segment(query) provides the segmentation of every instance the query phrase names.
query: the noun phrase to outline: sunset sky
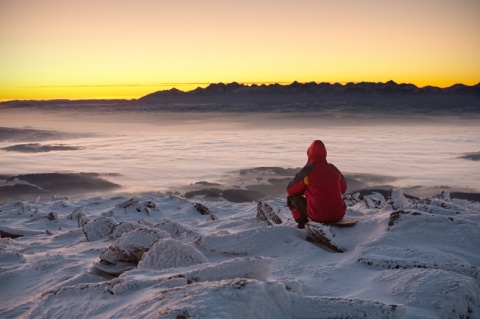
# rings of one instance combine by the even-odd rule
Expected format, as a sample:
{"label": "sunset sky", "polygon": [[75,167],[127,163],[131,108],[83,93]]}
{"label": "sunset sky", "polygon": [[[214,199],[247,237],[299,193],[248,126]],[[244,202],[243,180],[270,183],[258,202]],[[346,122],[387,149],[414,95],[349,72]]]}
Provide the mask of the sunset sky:
{"label": "sunset sky", "polygon": [[316,82],[358,82],[362,81],[412,83],[419,86],[432,85],[444,87],[459,83],[470,85],[480,83],[480,0],[293,0],[234,1],[222,0],[137,0],[0,0],[0,100],[22,99],[89,98],[137,98],[152,92],[173,87],[186,91],[218,82],[264,83]]}

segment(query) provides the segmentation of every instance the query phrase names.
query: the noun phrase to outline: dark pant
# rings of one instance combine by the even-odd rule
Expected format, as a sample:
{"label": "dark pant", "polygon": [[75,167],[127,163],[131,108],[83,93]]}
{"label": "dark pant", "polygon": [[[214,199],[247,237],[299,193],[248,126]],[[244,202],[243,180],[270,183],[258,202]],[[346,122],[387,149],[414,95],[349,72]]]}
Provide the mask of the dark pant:
{"label": "dark pant", "polygon": [[303,225],[309,221],[308,217],[307,208],[307,202],[305,197],[301,195],[297,195],[299,196],[288,196],[287,199],[287,204],[290,209],[295,220],[299,225]]}

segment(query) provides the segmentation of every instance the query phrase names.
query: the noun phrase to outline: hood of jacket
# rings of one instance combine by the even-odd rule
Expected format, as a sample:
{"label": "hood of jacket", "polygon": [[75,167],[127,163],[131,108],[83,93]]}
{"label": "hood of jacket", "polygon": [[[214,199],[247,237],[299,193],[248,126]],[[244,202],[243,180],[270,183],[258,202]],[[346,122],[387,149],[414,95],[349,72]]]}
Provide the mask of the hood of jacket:
{"label": "hood of jacket", "polygon": [[326,147],[325,146],[323,142],[319,140],[314,140],[310,146],[307,151],[308,161],[307,163],[309,163],[317,161],[322,160],[326,161],[327,153]]}

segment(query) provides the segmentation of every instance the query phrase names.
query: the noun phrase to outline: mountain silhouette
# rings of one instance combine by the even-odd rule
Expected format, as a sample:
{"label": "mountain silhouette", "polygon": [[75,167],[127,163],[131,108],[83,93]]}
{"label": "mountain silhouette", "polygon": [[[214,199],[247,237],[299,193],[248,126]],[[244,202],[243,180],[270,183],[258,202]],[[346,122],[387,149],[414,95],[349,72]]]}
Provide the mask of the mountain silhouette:
{"label": "mountain silhouette", "polygon": [[188,112],[336,112],[341,111],[349,113],[391,113],[404,114],[409,112],[427,114],[480,114],[480,84],[469,86],[462,84],[456,84],[446,88],[431,86],[419,87],[413,84],[397,83],[393,81],[381,82],[338,83],[314,82],[300,83],[296,81],[288,85],[274,84],[257,84],[247,85],[235,82],[229,83],[217,83],[185,92],[175,88],[154,92],[135,100],[83,100],[11,101],[0,103],[0,108],[28,108],[94,110],[134,110]]}
{"label": "mountain silhouette", "polygon": [[211,84],[204,88],[198,88],[191,91],[185,92],[174,89],[155,92],[147,95],[134,102],[138,106],[151,106],[162,110],[207,111],[279,111],[283,112],[298,111],[323,111],[327,109],[331,110],[336,107],[345,110],[357,112],[364,110],[369,111],[409,111],[417,113],[448,112],[457,112],[480,113],[480,83],[474,86],[458,84],[445,88],[430,86],[420,88],[412,84],[399,84],[393,81],[382,83],[366,82],[341,84],[337,83],[317,83],[313,82],[303,83],[296,82],[286,85],[274,84],[246,85],[235,82],[227,84],[223,83]]}

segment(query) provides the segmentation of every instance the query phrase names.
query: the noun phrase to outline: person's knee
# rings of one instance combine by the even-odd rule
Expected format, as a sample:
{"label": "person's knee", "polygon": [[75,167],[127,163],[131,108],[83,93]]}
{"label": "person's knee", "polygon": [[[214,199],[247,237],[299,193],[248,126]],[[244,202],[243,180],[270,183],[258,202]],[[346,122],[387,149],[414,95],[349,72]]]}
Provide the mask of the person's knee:
{"label": "person's knee", "polygon": [[292,208],[296,208],[296,202],[297,202],[296,198],[297,196],[288,195],[287,198],[287,206]]}
{"label": "person's knee", "polygon": [[287,205],[290,206],[292,205],[290,205],[291,203],[291,197],[293,196],[289,195],[287,197]]}
{"label": "person's knee", "polygon": [[287,203],[289,206],[293,206],[298,207],[299,203],[301,203],[302,200],[304,200],[304,197],[300,195],[293,195],[295,196],[290,195],[288,196],[287,197]]}

